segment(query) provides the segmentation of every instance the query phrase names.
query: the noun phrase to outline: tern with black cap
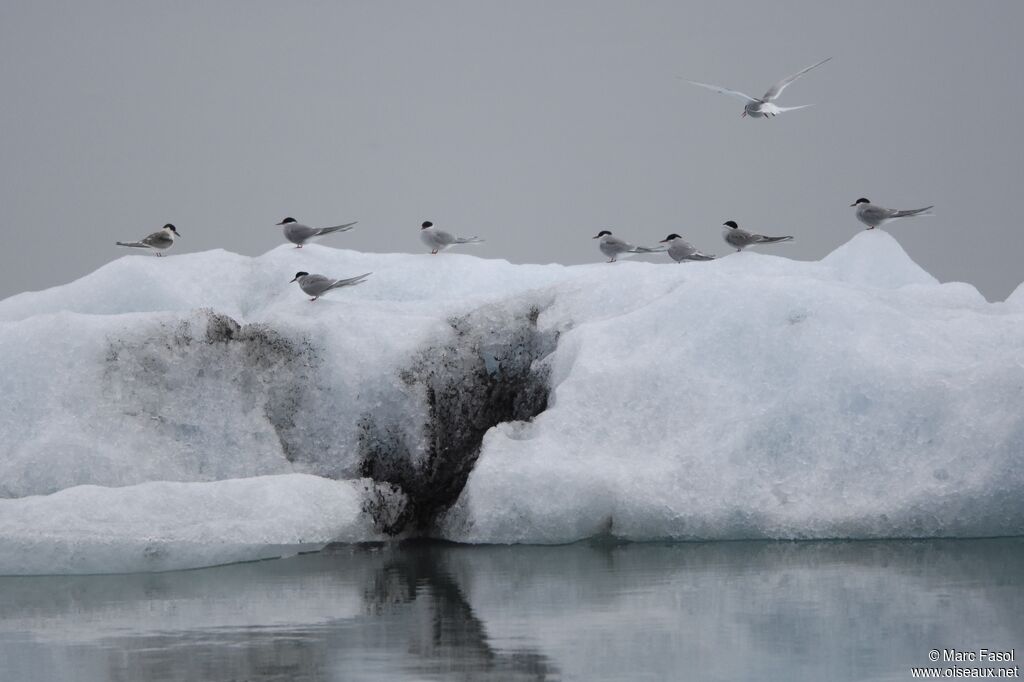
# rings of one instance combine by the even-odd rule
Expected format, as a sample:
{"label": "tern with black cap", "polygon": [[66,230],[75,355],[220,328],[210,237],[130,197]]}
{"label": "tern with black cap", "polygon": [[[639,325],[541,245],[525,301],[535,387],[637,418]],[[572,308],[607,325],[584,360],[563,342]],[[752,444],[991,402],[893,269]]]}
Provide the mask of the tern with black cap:
{"label": "tern with black cap", "polygon": [[867,229],[874,229],[894,220],[917,216],[928,216],[933,214],[927,212],[935,206],[929,206],[924,208],[907,210],[890,209],[872,204],[869,199],[862,197],[849,206],[856,208],[855,213],[858,220],[868,226]]}
{"label": "tern with black cap", "polygon": [[332,290],[355,285],[362,283],[371,273],[367,273],[354,277],[343,279],[331,279],[322,275],[299,271],[289,283],[297,282],[304,293],[311,296],[311,301],[316,301],[319,297]]}
{"label": "tern with black cap", "polygon": [[612,235],[612,232],[608,230],[602,230],[591,239],[599,239],[599,249],[608,259],[609,264],[615,262],[619,256],[641,253],[654,253],[664,251],[665,247],[652,248],[640,246],[636,246]]}
{"label": "tern with black cap", "polygon": [[330,227],[318,228],[314,228],[300,223],[291,217],[287,217],[275,225],[282,226],[285,238],[296,245],[296,248],[301,248],[308,241],[333,233],[351,230],[358,221]]}
{"label": "tern with black cap", "polygon": [[116,242],[117,245],[126,247],[137,248],[143,248],[153,250],[156,256],[163,256],[161,252],[169,249],[180,235],[174,225],[168,223],[160,230],[152,233],[141,240],[134,242]]}
{"label": "tern with black cap", "polygon": [[774,237],[756,234],[740,229],[735,221],[729,220],[722,224],[726,228],[723,232],[723,237],[727,244],[740,251],[749,246],[757,244],[764,244],[784,242],[793,240],[793,236],[784,236]]}
{"label": "tern with black cap", "polygon": [[431,254],[435,255],[441,251],[453,245],[464,244],[473,244],[480,243],[484,241],[478,237],[459,237],[448,232],[435,228],[431,221],[426,221],[421,224],[420,238],[422,242],[431,249]]}
{"label": "tern with black cap", "polygon": [[659,243],[668,244],[667,253],[675,262],[680,263],[686,261],[706,261],[715,259],[716,256],[700,252],[690,243],[677,234],[671,233]]}

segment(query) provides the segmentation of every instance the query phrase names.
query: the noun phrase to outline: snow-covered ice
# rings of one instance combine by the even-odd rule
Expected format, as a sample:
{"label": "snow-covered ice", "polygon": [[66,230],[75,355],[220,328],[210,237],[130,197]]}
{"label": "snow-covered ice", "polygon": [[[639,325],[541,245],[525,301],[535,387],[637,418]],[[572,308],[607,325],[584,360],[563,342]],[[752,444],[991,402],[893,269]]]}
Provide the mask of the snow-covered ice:
{"label": "snow-covered ice", "polygon": [[[461,255],[366,254],[323,247],[279,248],[255,259],[217,251],[164,257],[126,256],[71,284],[0,300],[0,508],[0,572],[131,571],[236,559],[246,547],[380,538],[382,505],[403,529],[466,542],[567,542],[602,533],[633,540],[686,539],[971,536],[1024,534],[1024,305],[1020,289],[1005,302],[989,303],[969,284],[938,282],[913,262],[890,234],[863,232],[818,263],[747,251],[704,263],[598,263],[583,266],[519,265]],[[309,302],[289,281],[298,269],[340,277],[373,271],[367,283]],[[267,496],[280,484],[295,517],[255,504],[228,512],[249,481]],[[364,476],[396,483],[408,495],[383,496]],[[160,545],[156,554],[188,559],[146,563],[147,537]],[[217,522],[219,513],[245,515],[247,528]],[[55,535],[59,520],[77,515],[82,521]],[[223,545],[216,551],[182,549],[194,542]]]}
{"label": "snow-covered ice", "polygon": [[331,542],[354,542],[374,537],[372,526],[360,513],[361,493],[358,481],[334,481],[316,476],[294,474],[200,483],[152,482],[112,489],[88,485],[69,488],[50,495],[0,500],[0,575],[25,574],[138,572],[192,568],[284,556],[319,549]]}

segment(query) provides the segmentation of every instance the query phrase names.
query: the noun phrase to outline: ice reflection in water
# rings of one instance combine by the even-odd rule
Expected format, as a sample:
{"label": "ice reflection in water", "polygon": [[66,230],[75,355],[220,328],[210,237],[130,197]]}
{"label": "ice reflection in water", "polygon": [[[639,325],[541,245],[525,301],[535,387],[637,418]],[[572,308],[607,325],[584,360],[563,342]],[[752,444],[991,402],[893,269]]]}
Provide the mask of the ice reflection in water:
{"label": "ice reflection in water", "polygon": [[785,679],[790,680],[909,679],[909,666],[925,665],[929,648],[1022,647],[1024,631],[1024,539],[970,541],[588,545],[556,547],[478,547],[426,544],[385,547],[341,547],[318,555],[186,572],[116,576],[0,578],[0,655],[5,680],[401,680],[410,679],[537,680]]}

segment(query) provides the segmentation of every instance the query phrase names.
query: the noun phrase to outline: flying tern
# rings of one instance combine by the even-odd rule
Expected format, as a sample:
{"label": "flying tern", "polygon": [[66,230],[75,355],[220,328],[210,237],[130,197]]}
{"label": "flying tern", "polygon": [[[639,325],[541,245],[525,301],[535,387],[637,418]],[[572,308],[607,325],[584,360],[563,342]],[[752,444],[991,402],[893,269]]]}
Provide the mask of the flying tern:
{"label": "flying tern", "polygon": [[745,101],[744,110],[740,117],[763,118],[774,117],[780,113],[808,107],[813,105],[802,105],[790,107],[780,107],[774,102],[790,84],[811,70],[829,61],[831,56],[821,61],[781,80],[768,89],[764,95],[759,98],[753,97],[741,92],[720,86],[693,81],[686,81],[692,84]]}

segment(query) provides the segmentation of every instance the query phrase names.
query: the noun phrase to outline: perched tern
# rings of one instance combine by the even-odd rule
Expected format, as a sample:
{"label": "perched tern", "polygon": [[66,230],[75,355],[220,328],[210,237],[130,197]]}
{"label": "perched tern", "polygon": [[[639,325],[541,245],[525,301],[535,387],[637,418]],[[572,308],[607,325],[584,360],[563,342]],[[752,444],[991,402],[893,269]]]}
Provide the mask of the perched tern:
{"label": "perched tern", "polygon": [[612,235],[611,231],[603,230],[592,238],[599,239],[599,249],[605,256],[609,258],[608,263],[616,262],[618,256],[625,254],[646,253],[652,253],[664,251],[665,247],[651,248],[633,245]]}
{"label": "perched tern", "polygon": [[448,232],[436,229],[431,221],[424,221],[421,226],[420,237],[424,244],[431,249],[431,255],[436,254],[452,245],[463,244],[473,244],[485,241],[475,236],[473,237],[458,237]]}
{"label": "perched tern", "polygon": [[276,225],[283,226],[283,230],[285,238],[297,245],[296,248],[302,248],[303,244],[312,239],[336,232],[342,232],[351,230],[358,221],[336,226],[320,228],[313,228],[297,222],[294,218],[287,217]]}
{"label": "perched tern", "polygon": [[347,286],[352,286],[362,283],[371,273],[366,273],[352,278],[334,280],[319,274],[312,274],[302,271],[296,273],[295,277],[289,283],[297,281],[303,292],[312,297],[310,300],[315,301],[321,296],[329,291]]}
{"label": "perched tern", "polygon": [[168,223],[160,230],[151,234],[139,241],[133,242],[116,242],[117,245],[126,247],[143,248],[154,250],[156,256],[162,256],[161,251],[167,250],[173,245],[175,240],[180,236],[174,225]]}
{"label": "perched tern", "polygon": [[698,261],[706,261],[715,259],[717,256],[702,253],[678,234],[672,233],[659,243],[668,244],[667,253],[675,262],[680,263],[687,260]]}
{"label": "perched tern", "polygon": [[754,234],[739,228],[735,221],[730,220],[722,224],[727,228],[723,232],[723,238],[730,246],[734,247],[737,251],[741,251],[748,246],[756,244],[785,242],[793,240],[793,236],[788,236],[772,237],[758,234]]}
{"label": "perched tern", "polygon": [[874,229],[894,220],[921,215],[932,215],[928,212],[933,206],[918,209],[906,210],[889,209],[872,204],[869,199],[861,197],[850,206],[856,208],[855,214],[858,220],[869,227],[866,229]]}
{"label": "perched tern", "polygon": [[774,85],[760,98],[752,97],[741,92],[715,85],[692,81],[687,81],[695,85],[709,89],[722,94],[732,96],[745,102],[744,111],[740,117],[763,118],[772,117],[784,112],[808,107],[813,105],[802,105],[790,107],[781,107],[774,103],[787,86],[811,70],[829,61],[831,56],[821,61],[779,81]]}

